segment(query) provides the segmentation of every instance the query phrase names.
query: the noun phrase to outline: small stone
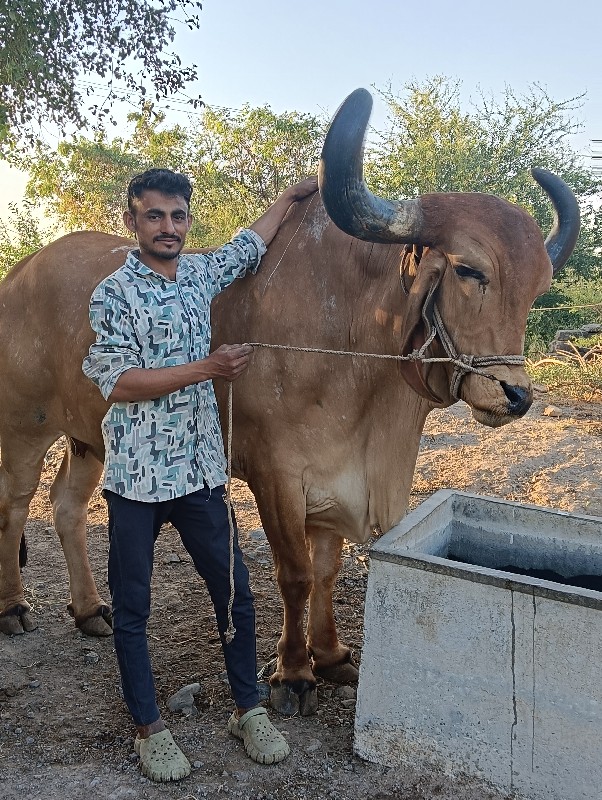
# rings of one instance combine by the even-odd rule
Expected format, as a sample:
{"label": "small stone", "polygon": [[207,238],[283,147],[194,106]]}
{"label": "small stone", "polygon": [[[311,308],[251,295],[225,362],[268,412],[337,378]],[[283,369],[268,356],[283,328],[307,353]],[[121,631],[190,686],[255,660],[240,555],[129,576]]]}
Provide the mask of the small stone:
{"label": "small stone", "polygon": [[314,738],[305,748],[305,752],[310,753],[314,752],[318,750],[322,747],[322,742]]}
{"label": "small stone", "polygon": [[203,766],[203,762],[197,760],[193,762],[193,768],[195,769],[199,769]]}
{"label": "small stone", "polygon": [[334,696],[342,700],[351,700],[355,701],[356,697],[356,690],[353,686],[343,685],[336,688],[334,692]]}
{"label": "small stone", "polygon": [[164,558],[162,562],[167,564],[170,563],[180,563],[181,560],[177,553],[173,552],[169,552]]}
{"label": "small stone", "polygon": [[266,540],[267,537],[262,527],[257,529],[253,530],[248,533],[248,537],[255,541],[259,541]]}
{"label": "small stone", "polygon": [[542,411],[543,416],[552,417],[562,417],[562,412],[557,407],[550,405],[544,408],[543,413]]}
{"label": "small stone", "polygon": [[31,736],[28,736],[25,741],[26,746],[27,745],[31,745],[35,744],[35,738]]}
{"label": "small stone", "polygon": [[99,661],[99,654],[94,651],[87,651],[84,656],[84,663],[89,664],[97,664]]}
{"label": "small stone", "polygon": [[167,703],[169,710],[173,712],[182,711],[194,705],[194,695],[198,694],[201,688],[199,683],[194,683],[185,686],[168,698]]}
{"label": "small stone", "polygon": [[350,709],[354,707],[356,702],[354,699],[347,699],[341,701],[341,706],[346,709]]}
{"label": "small stone", "polygon": [[124,787],[119,787],[108,796],[108,800],[122,800],[122,798],[132,798],[138,796],[136,790]]}
{"label": "small stone", "polygon": [[537,392],[544,393],[548,393],[549,389],[546,385],[540,384],[533,384],[533,390]]}
{"label": "small stone", "polygon": [[40,685],[40,681],[38,680],[31,680],[29,684],[29,688],[38,688]]}

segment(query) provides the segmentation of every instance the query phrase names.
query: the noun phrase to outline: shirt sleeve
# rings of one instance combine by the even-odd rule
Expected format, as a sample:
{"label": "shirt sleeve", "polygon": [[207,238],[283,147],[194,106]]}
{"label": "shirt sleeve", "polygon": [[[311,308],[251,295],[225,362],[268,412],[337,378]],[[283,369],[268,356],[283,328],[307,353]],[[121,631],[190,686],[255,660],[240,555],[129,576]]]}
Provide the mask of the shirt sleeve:
{"label": "shirt sleeve", "polygon": [[[204,265],[208,272],[211,297],[215,296],[233,282],[236,278],[241,277],[250,272],[254,274],[258,268],[261,258],[265,253],[267,248],[261,236],[251,229],[241,229],[234,236],[231,241],[212,252],[203,255]],[[187,255],[193,264],[198,257]]]}
{"label": "shirt sleeve", "polygon": [[141,366],[141,351],[132,322],[129,306],[120,294],[117,286],[103,281],[95,290],[91,298],[89,313],[91,326],[96,335],[96,342],[92,344],[82,365],[83,373],[97,385],[106,400],[110,396],[120,375],[131,368]]}

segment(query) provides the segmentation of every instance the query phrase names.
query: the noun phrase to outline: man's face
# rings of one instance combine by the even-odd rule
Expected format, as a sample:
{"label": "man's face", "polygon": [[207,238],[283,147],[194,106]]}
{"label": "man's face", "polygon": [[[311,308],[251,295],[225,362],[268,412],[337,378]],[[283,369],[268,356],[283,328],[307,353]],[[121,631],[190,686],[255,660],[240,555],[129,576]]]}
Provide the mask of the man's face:
{"label": "man's face", "polygon": [[186,236],[192,221],[187,202],[183,197],[166,195],[157,190],[145,190],[135,202],[133,213],[129,211],[124,212],[124,223],[129,230],[136,234],[141,256],[168,261],[177,258],[185,243]]}

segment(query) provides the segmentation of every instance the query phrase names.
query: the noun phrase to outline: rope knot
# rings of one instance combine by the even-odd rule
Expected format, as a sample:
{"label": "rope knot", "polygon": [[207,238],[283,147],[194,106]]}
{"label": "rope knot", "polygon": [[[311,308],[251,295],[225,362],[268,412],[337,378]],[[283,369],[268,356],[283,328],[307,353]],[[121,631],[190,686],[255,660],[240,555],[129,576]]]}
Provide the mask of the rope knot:
{"label": "rope knot", "polygon": [[457,357],[457,361],[460,362],[457,366],[461,369],[463,364],[469,367],[473,366],[473,364],[475,357],[474,355],[469,355],[460,353]]}

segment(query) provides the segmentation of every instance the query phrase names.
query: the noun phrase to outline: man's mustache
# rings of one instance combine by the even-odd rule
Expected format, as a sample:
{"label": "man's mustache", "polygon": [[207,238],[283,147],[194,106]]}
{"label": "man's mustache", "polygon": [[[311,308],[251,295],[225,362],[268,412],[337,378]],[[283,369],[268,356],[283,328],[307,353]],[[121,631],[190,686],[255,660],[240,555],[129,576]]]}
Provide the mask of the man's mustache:
{"label": "man's mustache", "polygon": [[166,241],[170,241],[181,242],[181,237],[180,237],[176,235],[170,236],[166,236],[162,235],[164,236],[159,236],[154,238],[154,242]]}

